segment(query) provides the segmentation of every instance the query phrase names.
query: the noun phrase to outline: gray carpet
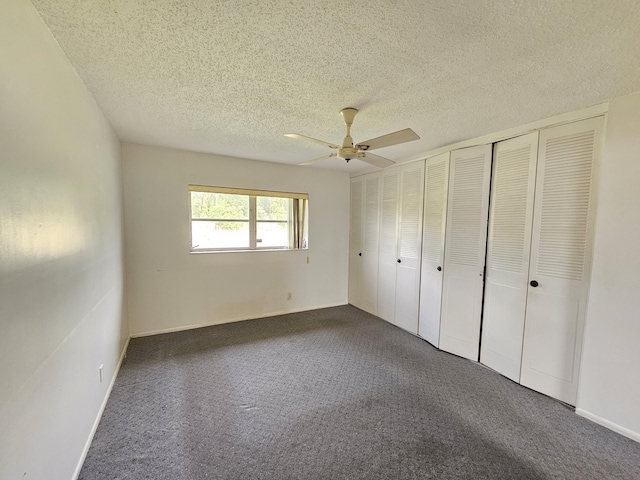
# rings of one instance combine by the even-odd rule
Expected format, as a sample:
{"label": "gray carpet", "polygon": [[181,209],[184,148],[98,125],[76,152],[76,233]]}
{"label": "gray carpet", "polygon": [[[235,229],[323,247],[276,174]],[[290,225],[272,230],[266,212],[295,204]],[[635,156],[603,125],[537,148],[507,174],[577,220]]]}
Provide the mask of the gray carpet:
{"label": "gray carpet", "polygon": [[353,307],[343,306],[132,340],[79,478],[83,480],[146,479],[484,479],[640,479],[640,445],[574,414],[571,409],[540,394],[524,388],[479,365],[437,350],[422,340]]}

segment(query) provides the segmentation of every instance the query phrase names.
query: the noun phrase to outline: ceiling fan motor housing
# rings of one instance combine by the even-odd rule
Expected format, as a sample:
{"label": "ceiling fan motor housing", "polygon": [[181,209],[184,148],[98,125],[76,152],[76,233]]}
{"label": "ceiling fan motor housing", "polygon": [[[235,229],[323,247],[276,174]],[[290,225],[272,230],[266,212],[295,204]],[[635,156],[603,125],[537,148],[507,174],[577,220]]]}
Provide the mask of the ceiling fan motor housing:
{"label": "ceiling fan motor housing", "polygon": [[348,161],[353,158],[358,158],[358,149],[351,146],[349,147],[343,147],[338,149],[338,158],[340,158]]}

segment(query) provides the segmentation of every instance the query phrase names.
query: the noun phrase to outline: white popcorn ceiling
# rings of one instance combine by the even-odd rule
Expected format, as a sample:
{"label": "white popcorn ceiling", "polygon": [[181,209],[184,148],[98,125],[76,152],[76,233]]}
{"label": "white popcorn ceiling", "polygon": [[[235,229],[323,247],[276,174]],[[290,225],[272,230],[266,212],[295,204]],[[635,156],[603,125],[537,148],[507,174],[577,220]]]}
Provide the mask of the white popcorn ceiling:
{"label": "white popcorn ceiling", "polygon": [[[590,106],[640,89],[640,2],[631,0],[465,0],[363,0],[349,1],[265,0],[243,1],[177,0],[31,0],[123,141],[284,163],[296,164],[331,152],[323,147],[284,137],[284,133],[293,132],[340,144],[346,131],[339,112],[344,107],[359,108],[351,133],[356,142],[409,127],[417,132],[421,140],[375,151],[398,162],[439,147]],[[354,172],[367,167],[363,162],[332,159],[309,168],[333,168]]]}

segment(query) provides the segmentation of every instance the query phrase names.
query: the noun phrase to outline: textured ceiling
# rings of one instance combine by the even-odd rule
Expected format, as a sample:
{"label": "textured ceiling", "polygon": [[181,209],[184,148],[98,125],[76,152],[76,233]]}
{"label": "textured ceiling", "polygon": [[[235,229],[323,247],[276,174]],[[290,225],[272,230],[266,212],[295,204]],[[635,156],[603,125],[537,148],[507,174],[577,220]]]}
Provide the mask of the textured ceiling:
{"label": "textured ceiling", "polygon": [[[123,141],[286,163],[300,163],[331,151],[282,136],[289,131],[340,144],[345,132],[339,111],[346,106],[360,109],[351,132],[356,143],[410,126],[422,140],[375,151],[398,162],[435,148],[600,103],[613,97],[640,90],[640,1],[632,0],[429,0],[319,1],[295,0],[31,0]],[[367,167],[360,161],[345,162],[335,158],[309,168],[335,168],[353,172]]]}

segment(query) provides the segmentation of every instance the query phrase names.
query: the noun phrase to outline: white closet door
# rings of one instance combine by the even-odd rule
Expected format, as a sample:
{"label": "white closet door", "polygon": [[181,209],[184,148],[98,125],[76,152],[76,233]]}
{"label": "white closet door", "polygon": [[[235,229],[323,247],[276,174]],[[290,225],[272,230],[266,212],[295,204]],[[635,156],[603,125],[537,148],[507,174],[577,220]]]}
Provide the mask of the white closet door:
{"label": "white closet door", "polygon": [[351,188],[350,193],[351,199],[350,204],[350,231],[349,270],[349,290],[348,295],[349,299],[349,303],[361,309],[361,289],[362,267],[361,253],[362,243],[363,199],[363,190],[364,184],[362,178],[357,178],[351,180]]}
{"label": "white closet door", "polygon": [[435,346],[439,347],[440,321],[442,294],[442,269],[444,258],[445,229],[447,200],[447,191],[449,171],[449,160],[450,154],[446,153],[426,160],[425,172],[424,217],[421,276],[419,318],[419,335]]}
{"label": "white closet door", "polygon": [[418,321],[420,278],[420,270],[424,181],[424,160],[401,167],[401,194],[399,224],[399,238],[396,280],[396,299],[395,324],[400,327],[414,334],[418,334]]}
{"label": "white closet door", "polygon": [[379,228],[380,210],[380,175],[376,173],[365,177],[364,211],[361,266],[362,270],[362,275],[361,280],[362,284],[361,297],[362,309],[375,315],[377,311],[378,265]]}
{"label": "white closet door", "polygon": [[378,299],[377,306],[378,316],[393,323],[395,318],[395,311],[397,256],[398,220],[399,189],[400,173],[399,168],[385,169],[381,179],[382,190],[381,201],[380,232],[378,274]]}
{"label": "white closet door", "polygon": [[494,148],[493,168],[486,263],[484,308],[482,324],[481,362],[515,381],[519,382],[527,298],[529,265],[538,143],[538,132],[497,143]]}
{"label": "white closet door", "polygon": [[485,259],[492,146],[487,145],[452,151],[450,162],[450,172],[443,284],[443,294],[440,339],[440,349],[477,361],[479,350],[481,316],[483,293],[483,274]]}
{"label": "white closet door", "polygon": [[534,213],[533,234],[521,376],[522,384],[575,406],[591,259],[591,250],[594,215],[595,171],[599,160],[603,124],[602,117],[540,131],[539,155]]}

